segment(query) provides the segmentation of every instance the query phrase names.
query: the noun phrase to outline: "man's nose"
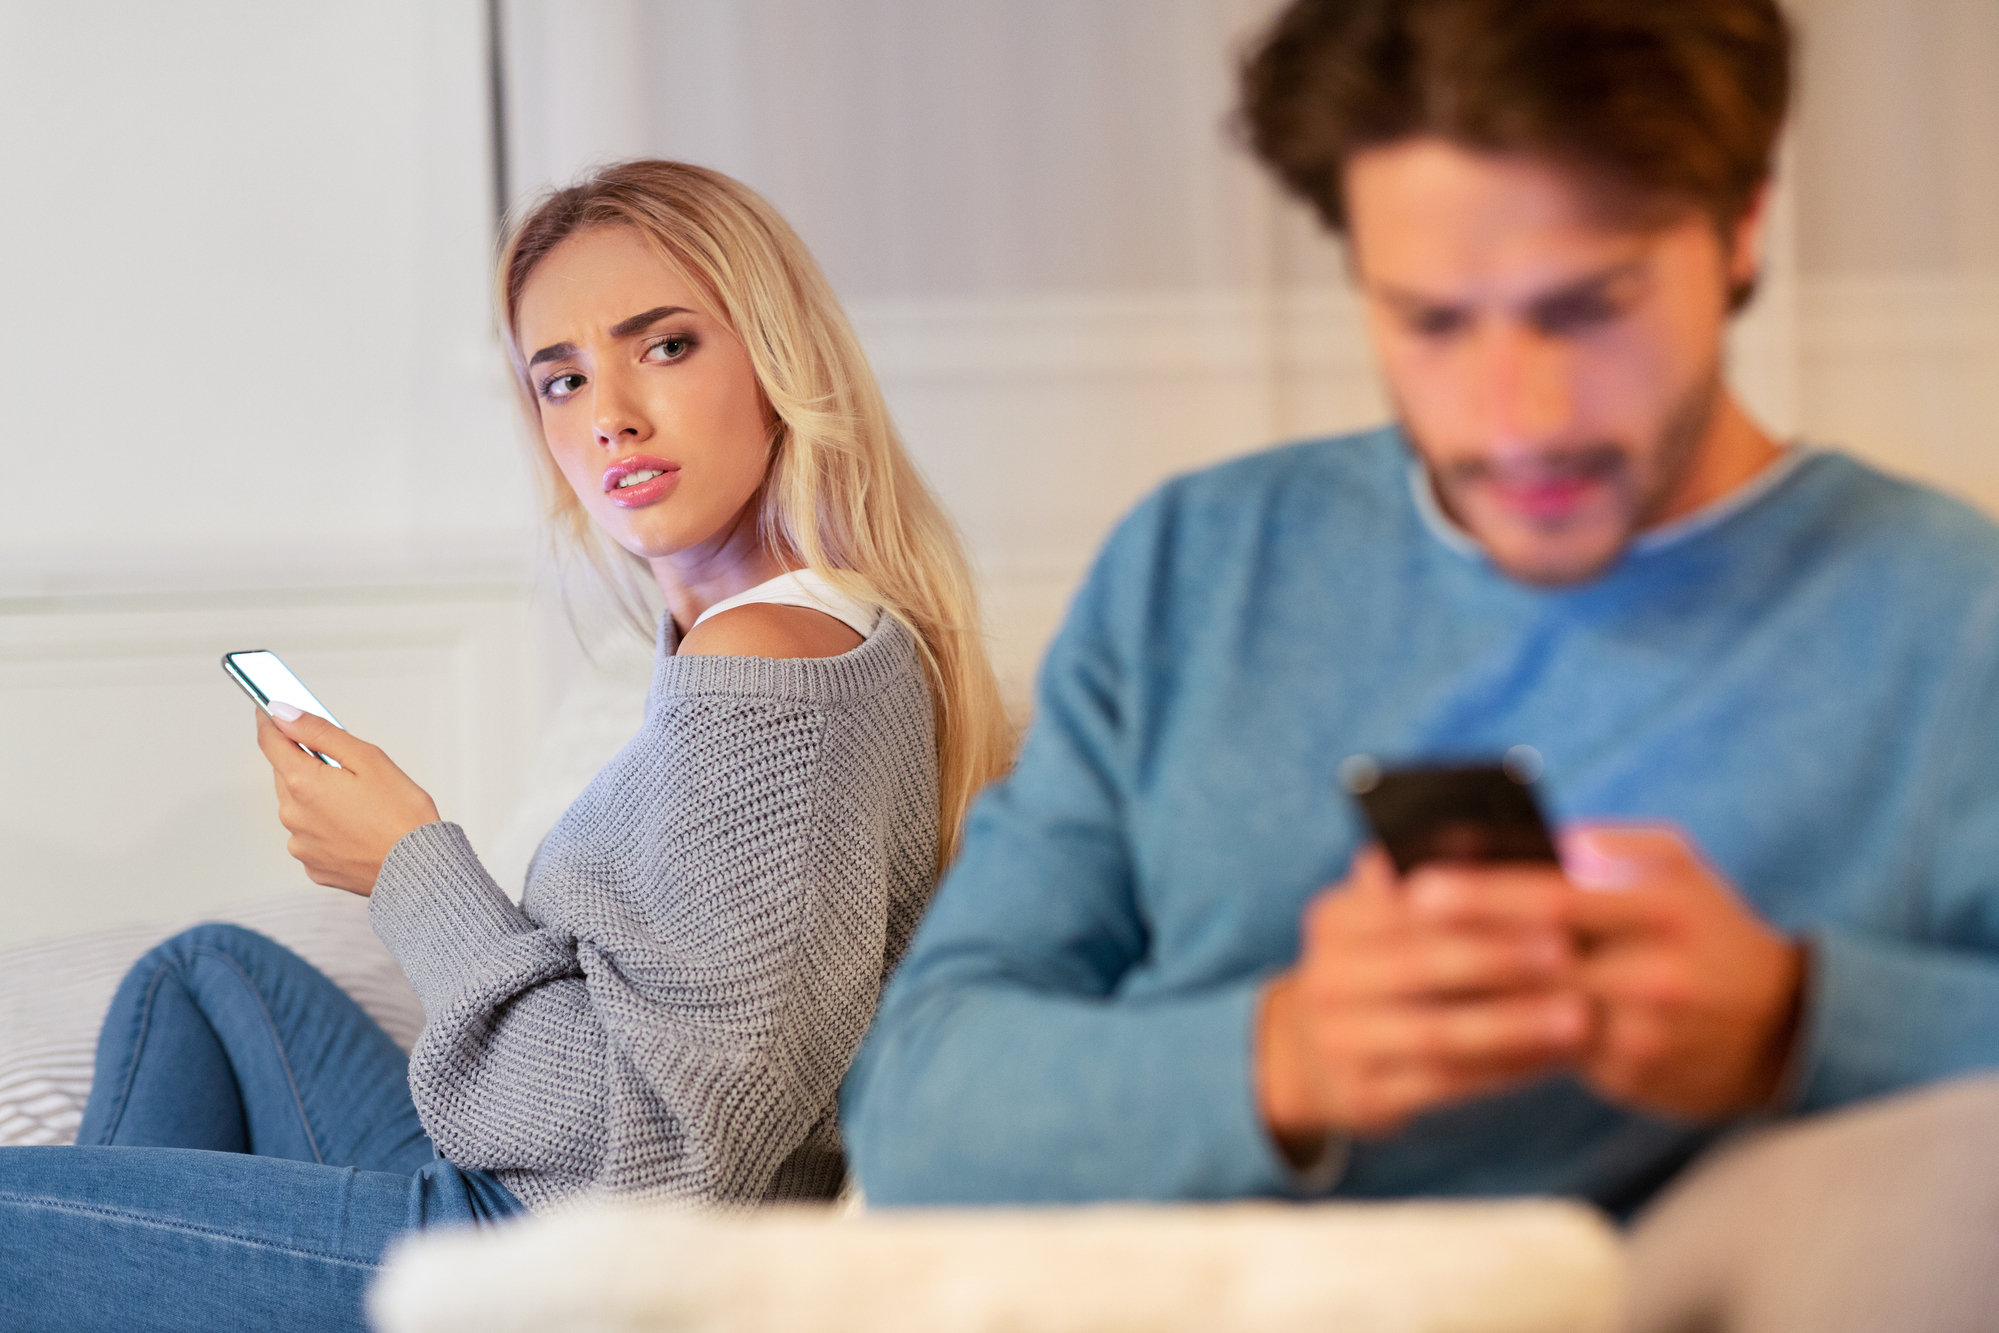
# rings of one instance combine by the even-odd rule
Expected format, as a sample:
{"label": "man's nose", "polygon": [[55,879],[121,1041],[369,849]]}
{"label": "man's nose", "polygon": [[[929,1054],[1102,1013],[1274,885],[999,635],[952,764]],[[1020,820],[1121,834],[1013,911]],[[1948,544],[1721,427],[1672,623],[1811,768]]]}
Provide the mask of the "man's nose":
{"label": "man's nose", "polygon": [[1494,322],[1481,331],[1475,346],[1474,392],[1481,434],[1489,445],[1499,448],[1534,448],[1564,438],[1573,423],[1574,403],[1567,350],[1559,341],[1519,324]]}

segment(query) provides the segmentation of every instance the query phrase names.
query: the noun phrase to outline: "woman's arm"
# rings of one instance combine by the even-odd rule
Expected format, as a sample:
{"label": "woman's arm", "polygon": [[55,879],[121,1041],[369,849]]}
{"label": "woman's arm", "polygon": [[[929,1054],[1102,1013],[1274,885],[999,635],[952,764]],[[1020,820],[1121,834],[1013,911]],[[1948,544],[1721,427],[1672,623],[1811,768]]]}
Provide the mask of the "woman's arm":
{"label": "woman's arm", "polygon": [[[928,704],[913,658],[893,686],[842,703],[707,691],[654,699],[645,728],[553,831],[538,857],[528,913],[492,884],[456,826],[432,823],[402,838],[382,868],[370,916],[419,992],[428,1020],[411,1058],[411,1089],[430,1135],[455,1164],[492,1170],[533,1206],[586,1190],[745,1203],[782,1188],[827,1192],[838,1184],[830,1125],[838,1084],[874,1012],[901,907],[926,893],[935,848],[935,784]],[[822,1181],[801,1161],[780,1178],[780,1167],[818,1131],[827,1138]]]}

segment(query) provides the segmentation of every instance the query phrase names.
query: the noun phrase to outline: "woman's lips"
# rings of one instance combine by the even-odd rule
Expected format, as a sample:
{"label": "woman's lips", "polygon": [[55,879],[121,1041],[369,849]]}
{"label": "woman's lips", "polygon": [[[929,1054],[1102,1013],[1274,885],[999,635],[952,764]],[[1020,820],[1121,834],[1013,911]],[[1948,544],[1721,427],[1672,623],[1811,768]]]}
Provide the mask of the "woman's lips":
{"label": "woman's lips", "polygon": [[[662,499],[673,489],[678,479],[679,465],[670,461],[650,456],[636,455],[619,460],[604,472],[602,479],[604,491],[613,504],[623,508],[643,507]],[[658,475],[626,485],[619,484],[628,478],[650,472]]]}

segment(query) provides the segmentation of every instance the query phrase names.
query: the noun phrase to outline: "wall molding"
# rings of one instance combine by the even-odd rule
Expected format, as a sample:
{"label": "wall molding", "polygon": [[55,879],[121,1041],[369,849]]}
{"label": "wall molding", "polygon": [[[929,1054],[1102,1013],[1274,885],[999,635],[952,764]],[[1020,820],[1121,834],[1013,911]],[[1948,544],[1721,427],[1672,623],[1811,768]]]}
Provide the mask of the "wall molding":
{"label": "wall molding", "polygon": [[1915,275],[1828,277],[1802,282],[1797,289],[1798,321],[1803,354],[1808,360],[1886,352],[1908,355],[1999,355],[1999,273],[1969,275],[1936,273]]}
{"label": "wall molding", "polygon": [[[849,313],[880,377],[901,381],[1226,374],[1235,373],[1373,373],[1373,358],[1363,330],[1359,299],[1345,286],[1310,286],[1268,295],[1246,290],[948,297],[919,300],[856,300]],[[1999,349],[1999,274],[1794,277],[1764,294],[1769,302],[1789,305],[1791,354],[1806,362],[1876,351],[1988,355]]]}
{"label": "wall molding", "polygon": [[893,380],[1063,378],[1264,373],[1319,368],[1346,373],[1369,370],[1373,359],[1360,330],[1359,303],[1346,288],[1309,287],[1268,295],[1244,289],[856,301],[849,312],[879,375]]}
{"label": "wall molding", "polygon": [[[373,736],[447,795],[506,877],[518,873],[562,791],[530,762],[575,653],[559,614],[539,595],[532,534],[499,532],[446,545],[188,546],[169,551],[0,550],[0,731],[13,755],[38,756],[0,780],[0,829],[13,853],[0,878],[15,906],[0,941],[35,931],[172,915],[302,882],[270,820],[268,777],[247,741],[247,716],[214,663],[224,648],[270,646],[288,655],[339,712],[345,699],[407,734]],[[999,672],[1012,707],[1024,714],[1040,657],[1105,534],[1128,506],[1167,475],[1282,440],[1379,422],[1382,398],[1353,298],[1345,289],[1311,288],[1270,300],[1247,292],[1146,293],[855,303],[854,319],[906,436],[975,548]],[[1747,349],[1790,378],[1802,433],[1999,507],[1999,278],[1931,277],[1800,281],[1765,295],[1788,303],[1772,336]],[[616,737],[640,671],[596,711],[613,714],[578,750],[577,771]],[[513,818],[522,791],[535,810]]]}
{"label": "wall molding", "polygon": [[[854,302],[852,316],[901,424],[977,548],[1002,678],[1017,706],[1023,704],[1039,655],[1104,534],[1128,505],[1171,473],[1280,441],[1362,427],[1386,419],[1385,406],[1355,297],[1345,286],[1316,286],[1270,296],[1246,291],[1167,292]],[[1776,429],[1852,450],[1886,468],[1932,482],[1999,513],[1999,276],[1829,277],[1784,275],[1771,283],[1733,341],[1733,378]],[[1019,465],[976,469],[964,461],[990,452]]]}
{"label": "wall molding", "polygon": [[17,600],[0,613],[0,729],[13,762],[0,775],[0,834],[9,850],[0,878],[9,906],[0,944],[66,930],[185,915],[284,889],[310,887],[302,870],[286,856],[267,765],[253,743],[251,706],[224,677],[217,659],[228,648],[277,649],[356,734],[380,744],[484,845],[508,825],[537,732],[533,609],[519,586],[468,588],[208,592],[149,598],[67,598],[31,610]]}

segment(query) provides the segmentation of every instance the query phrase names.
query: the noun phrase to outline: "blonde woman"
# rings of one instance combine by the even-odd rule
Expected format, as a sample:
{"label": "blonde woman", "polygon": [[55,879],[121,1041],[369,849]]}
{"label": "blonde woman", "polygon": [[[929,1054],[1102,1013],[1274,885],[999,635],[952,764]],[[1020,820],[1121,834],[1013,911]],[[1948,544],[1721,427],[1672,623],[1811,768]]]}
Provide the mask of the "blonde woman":
{"label": "blonde woman", "polygon": [[[385,1245],[404,1229],[552,1208],[589,1194],[721,1204],[832,1197],[843,1178],[835,1093],[975,791],[1007,762],[1009,745],[963,559],[948,524],[902,451],[858,344],[814,263],[787,225],[754,193],[719,173],[645,160],[616,166],[544,200],[516,226],[499,266],[499,296],[509,350],[528,407],[555,530],[628,595],[649,578],[667,604],[643,727],[546,837],[517,908],[489,877],[463,835],[381,751],[308,715],[259,725],[294,854],[317,882],[371,896],[370,919],[419,992],[428,1021],[409,1059],[324,977],[274,943],[235,927],[205,926],[162,944],[128,975],[107,1021],[78,1148],[0,1149],[0,1324],[10,1327],[361,1328],[361,1293]],[[342,767],[323,767],[292,742],[330,754]]]}

